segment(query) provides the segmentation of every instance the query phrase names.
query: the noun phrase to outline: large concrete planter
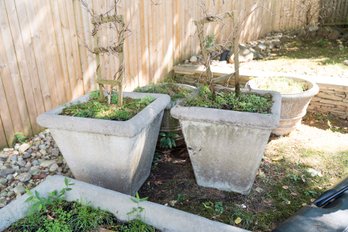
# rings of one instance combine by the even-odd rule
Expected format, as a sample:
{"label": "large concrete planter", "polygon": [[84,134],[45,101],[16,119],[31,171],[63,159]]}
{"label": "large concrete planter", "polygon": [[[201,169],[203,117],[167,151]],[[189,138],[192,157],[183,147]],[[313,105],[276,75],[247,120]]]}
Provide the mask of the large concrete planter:
{"label": "large concrete planter", "polygon": [[[79,201],[86,202],[93,207],[108,211],[115,215],[120,221],[128,221],[133,219],[137,215],[129,214],[134,208],[140,207],[144,208],[140,216],[142,221],[157,228],[162,231],[171,232],[247,232],[245,230],[225,224],[209,220],[205,218],[165,206],[150,202],[140,202],[138,205],[131,200],[131,196],[75,180],[71,180],[74,184],[71,191],[68,191],[65,196],[67,201]],[[25,194],[12,202],[4,208],[0,209],[0,231],[4,230],[13,223],[26,216],[30,205],[25,201],[29,196]],[[45,181],[31,191],[38,191],[41,196],[47,196],[50,191],[62,189],[64,186],[64,177],[60,176],[49,176]]]}
{"label": "large concrete planter", "polygon": [[[168,104],[170,100],[169,96],[160,94],[125,93],[126,97],[139,98],[150,95],[156,98],[153,102],[131,119],[127,121],[116,121],[66,116],[58,115],[65,106],[60,106],[39,116],[37,119],[38,124],[49,129],[52,135],[75,177],[75,178],[110,189],[133,195],[142,185],[149,175],[164,109]],[[72,101],[72,104],[88,100],[89,94]]]}
{"label": "large concrete planter", "polygon": [[[279,121],[281,96],[277,93],[271,92],[274,103],[272,107],[271,114],[263,114],[214,109],[209,108],[176,106],[171,111],[172,116],[180,120],[196,180],[199,186],[216,188],[221,190],[230,191],[246,194],[250,192],[253,183],[272,129],[276,128]],[[254,91],[261,94],[270,93],[263,91]]]}
{"label": "large concrete planter", "polygon": [[[298,127],[301,123],[302,118],[306,115],[307,108],[313,96],[319,92],[319,88],[317,84],[307,79],[294,77],[285,77],[290,78],[303,82],[308,86],[308,90],[301,93],[293,94],[281,94],[282,98],[280,122],[278,127],[272,131],[273,134],[280,135],[286,135],[290,133]],[[247,82],[246,86],[250,89],[255,90],[260,89],[259,86],[266,77],[262,77],[260,78],[255,78]]]}

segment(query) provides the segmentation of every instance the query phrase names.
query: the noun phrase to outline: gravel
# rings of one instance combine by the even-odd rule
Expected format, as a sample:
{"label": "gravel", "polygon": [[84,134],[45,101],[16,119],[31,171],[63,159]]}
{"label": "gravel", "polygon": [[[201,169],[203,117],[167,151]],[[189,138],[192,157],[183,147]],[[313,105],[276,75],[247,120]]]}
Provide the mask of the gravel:
{"label": "gravel", "polygon": [[71,172],[53,139],[49,131],[45,130],[32,138],[31,140],[21,144],[17,143],[11,148],[4,148],[0,153],[0,208],[4,207],[17,197],[25,193],[25,189],[31,189],[39,184],[49,175],[56,175],[56,174],[73,177]]}

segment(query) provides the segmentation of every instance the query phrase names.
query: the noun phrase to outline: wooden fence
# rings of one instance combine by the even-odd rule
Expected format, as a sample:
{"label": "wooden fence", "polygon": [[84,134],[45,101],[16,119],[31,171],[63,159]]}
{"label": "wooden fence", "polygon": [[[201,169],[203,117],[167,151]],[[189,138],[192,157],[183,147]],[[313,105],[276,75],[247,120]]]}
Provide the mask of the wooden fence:
{"label": "wooden fence", "polygon": [[321,9],[322,23],[328,25],[348,25],[348,0],[321,0]]}
{"label": "wooden fence", "polygon": [[[94,88],[94,81],[95,63],[94,56],[87,50],[86,45],[92,47],[90,16],[80,0],[0,0],[0,147],[8,145],[12,143],[15,132],[22,132],[29,136],[41,129],[36,123],[36,117],[41,113],[77,97]],[[202,17],[202,8],[209,14],[215,14],[233,10],[238,14],[240,19],[245,19],[242,34],[242,40],[251,40],[274,30],[284,30],[298,28],[304,25],[305,14],[297,0],[206,0],[199,1],[189,0],[121,0],[120,10],[123,14],[131,32],[125,44],[126,79],[127,78],[126,90],[130,90],[135,87],[158,81],[172,70],[173,65],[187,58],[194,53],[198,53],[198,41],[196,37],[193,20]],[[85,0],[89,7],[97,13],[105,12],[113,6],[113,0]],[[207,33],[222,31],[221,36],[217,39],[227,39],[231,34],[232,23],[226,22],[221,25],[209,25]],[[110,78],[115,71],[116,58],[105,56],[101,58],[103,66],[102,72],[103,76]],[[108,28],[102,28],[102,41],[106,43],[112,40],[114,35]],[[254,9],[253,14],[248,13]]]}

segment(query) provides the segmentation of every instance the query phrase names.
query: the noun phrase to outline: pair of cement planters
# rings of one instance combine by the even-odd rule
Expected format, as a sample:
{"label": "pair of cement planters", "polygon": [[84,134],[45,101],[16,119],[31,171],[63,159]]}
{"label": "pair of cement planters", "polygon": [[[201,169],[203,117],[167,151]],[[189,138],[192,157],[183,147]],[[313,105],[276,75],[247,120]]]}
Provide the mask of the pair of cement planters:
{"label": "pair of cement planters", "polygon": [[[68,201],[79,201],[86,202],[93,207],[108,211],[115,215],[120,221],[129,221],[138,215],[128,214],[135,208],[140,207],[144,208],[140,216],[142,221],[153,226],[161,231],[172,232],[248,232],[242,229],[225,224],[209,220],[205,218],[165,206],[150,202],[140,202],[139,205],[133,202],[130,196],[76,180],[69,180],[73,183],[72,190],[66,193],[65,198]],[[30,204],[24,201],[29,197],[26,193],[12,202],[0,210],[0,231],[3,231],[13,223],[26,216],[29,208]],[[41,196],[47,197],[48,193],[57,190],[64,188],[64,177],[60,176],[49,176],[45,181],[31,191],[38,191]]]}
{"label": "pair of cement planters", "polygon": [[[301,123],[302,119],[306,114],[308,106],[313,96],[314,96],[319,92],[319,88],[317,84],[310,80],[305,78],[293,77],[287,76],[283,78],[287,78],[292,79],[305,84],[309,88],[305,91],[300,93],[290,94],[281,94],[282,98],[281,105],[281,111],[280,122],[278,127],[272,131],[273,134],[281,136],[286,135],[290,133],[296,129]],[[246,85],[246,87],[252,90],[259,90],[259,87],[265,79],[273,77],[263,77],[259,78],[255,78],[249,81]]]}
{"label": "pair of cement planters", "polygon": [[269,139],[272,130],[278,126],[280,114],[281,98],[279,93],[267,91],[251,91],[262,95],[268,93],[272,94],[273,100],[273,105],[270,114],[266,114],[242,112],[199,107],[184,107],[179,105],[174,107],[171,111],[172,116],[180,121],[192,165],[197,183],[201,186],[215,188],[221,190],[237,192],[243,194],[249,194],[262,159],[265,147]]}
{"label": "pair of cement planters", "polygon": [[[59,115],[65,106],[60,106],[39,116],[37,119],[38,124],[49,129],[73,174],[77,179],[100,186],[128,194],[134,195],[149,176],[164,109],[170,103],[170,96],[161,94],[125,93],[125,97],[140,98],[147,96],[153,96],[155,100],[135,116],[127,121],[117,121],[96,119],[75,117]],[[86,102],[89,98],[89,94],[75,100],[70,104],[75,104],[79,102]]]}

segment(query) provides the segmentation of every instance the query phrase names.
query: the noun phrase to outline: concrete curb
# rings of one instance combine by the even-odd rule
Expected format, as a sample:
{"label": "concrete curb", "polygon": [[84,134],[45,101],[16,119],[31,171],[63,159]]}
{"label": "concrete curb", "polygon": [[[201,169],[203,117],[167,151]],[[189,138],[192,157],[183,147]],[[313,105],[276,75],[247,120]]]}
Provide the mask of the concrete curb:
{"label": "concrete curb", "polygon": [[[141,217],[144,222],[157,228],[162,231],[175,232],[247,232],[245,230],[222,223],[209,220],[205,218],[151,202],[142,202],[138,204],[145,209],[144,210]],[[123,221],[127,221],[133,219],[128,213],[132,211],[138,205],[132,201],[130,196],[72,179],[68,178],[74,184],[71,191],[67,192],[66,197],[66,201],[76,201],[81,200],[88,203],[92,206],[98,208],[111,212],[119,219]],[[12,224],[25,216],[30,206],[25,201],[28,197],[27,193],[12,202],[8,205],[0,210],[0,231],[4,230]],[[50,191],[57,190],[64,188],[64,176],[50,176],[42,183],[31,191],[38,191],[42,196],[46,196]]]}

